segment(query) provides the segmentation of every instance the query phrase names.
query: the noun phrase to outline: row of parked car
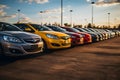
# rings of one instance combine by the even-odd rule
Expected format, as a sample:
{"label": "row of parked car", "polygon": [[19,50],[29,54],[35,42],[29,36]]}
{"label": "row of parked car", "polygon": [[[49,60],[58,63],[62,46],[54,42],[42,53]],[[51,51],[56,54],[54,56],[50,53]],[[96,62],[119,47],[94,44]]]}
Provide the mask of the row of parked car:
{"label": "row of parked car", "polygon": [[78,45],[92,43],[92,42],[96,42],[109,39],[114,37],[116,36],[120,36],[120,31],[116,30],[112,31],[107,29],[101,29],[83,28],[76,28],[66,27],[62,27],[47,25],[43,26],[43,25],[27,23],[21,23],[11,24],[3,22],[0,22],[0,53],[5,55],[14,56],[20,56],[24,55],[37,53],[49,50],[50,49],[58,49],[67,48]]}

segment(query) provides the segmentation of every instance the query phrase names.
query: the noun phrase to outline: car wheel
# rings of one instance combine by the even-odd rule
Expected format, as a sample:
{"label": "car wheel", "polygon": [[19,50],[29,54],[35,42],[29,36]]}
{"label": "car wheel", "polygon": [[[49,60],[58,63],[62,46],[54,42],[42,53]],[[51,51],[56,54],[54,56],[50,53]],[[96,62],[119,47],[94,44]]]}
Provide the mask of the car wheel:
{"label": "car wheel", "polygon": [[43,48],[43,52],[47,52],[48,50],[46,42],[43,40],[44,45]]}

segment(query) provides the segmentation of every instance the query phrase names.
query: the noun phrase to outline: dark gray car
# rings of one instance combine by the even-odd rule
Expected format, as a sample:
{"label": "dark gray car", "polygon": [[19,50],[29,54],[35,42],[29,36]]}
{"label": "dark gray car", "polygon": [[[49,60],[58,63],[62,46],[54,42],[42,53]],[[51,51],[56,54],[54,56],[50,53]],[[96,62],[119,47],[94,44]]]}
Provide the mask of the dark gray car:
{"label": "dark gray car", "polygon": [[20,30],[22,29],[20,29],[15,26],[4,22],[0,22],[0,54],[2,54],[12,56],[20,56],[30,54],[38,53],[43,51],[43,42],[40,36],[39,36],[35,34],[24,32]]}

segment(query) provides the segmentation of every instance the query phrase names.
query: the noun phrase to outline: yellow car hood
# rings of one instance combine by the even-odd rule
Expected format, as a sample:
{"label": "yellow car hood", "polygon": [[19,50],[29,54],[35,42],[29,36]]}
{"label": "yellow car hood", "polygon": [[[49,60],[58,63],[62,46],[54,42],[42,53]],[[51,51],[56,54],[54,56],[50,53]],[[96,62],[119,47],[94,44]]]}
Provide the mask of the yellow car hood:
{"label": "yellow car hood", "polygon": [[40,31],[43,33],[48,34],[52,34],[58,36],[70,36],[66,34],[61,32],[51,31]]}

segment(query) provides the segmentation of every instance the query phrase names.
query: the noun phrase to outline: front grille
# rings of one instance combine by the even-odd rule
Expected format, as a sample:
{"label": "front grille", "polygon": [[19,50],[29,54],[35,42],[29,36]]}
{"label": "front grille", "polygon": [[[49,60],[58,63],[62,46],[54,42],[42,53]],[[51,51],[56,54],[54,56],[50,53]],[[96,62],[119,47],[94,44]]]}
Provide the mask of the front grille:
{"label": "front grille", "polygon": [[37,43],[41,41],[41,39],[39,38],[31,38],[27,39],[24,39],[25,42],[30,43]]}
{"label": "front grille", "polygon": [[59,47],[60,45],[56,43],[52,43],[51,42],[52,46],[56,46]]}
{"label": "front grille", "polygon": [[38,51],[42,49],[42,47],[38,47],[38,45],[32,45],[28,46],[23,46],[24,50],[28,52],[34,52]]}
{"label": "front grille", "polygon": [[68,36],[62,36],[61,39],[67,40],[71,37]]}
{"label": "front grille", "polygon": [[39,48],[33,49],[25,49],[25,51],[30,52],[34,52],[38,51],[42,49],[40,46]]}

